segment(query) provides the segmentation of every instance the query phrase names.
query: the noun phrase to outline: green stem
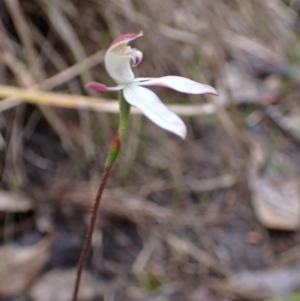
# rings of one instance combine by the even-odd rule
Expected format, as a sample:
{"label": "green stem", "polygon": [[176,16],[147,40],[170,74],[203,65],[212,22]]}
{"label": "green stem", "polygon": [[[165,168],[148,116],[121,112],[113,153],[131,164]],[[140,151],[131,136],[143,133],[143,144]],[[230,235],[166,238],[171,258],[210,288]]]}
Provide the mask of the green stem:
{"label": "green stem", "polygon": [[111,144],[109,152],[104,169],[100,182],[97,194],[93,204],[91,213],[90,222],[88,227],[86,239],[82,250],[77,269],[75,285],[73,293],[72,301],[76,301],[78,293],[82,272],[85,263],[91,246],[92,237],[94,230],[96,222],[98,210],[100,203],[101,197],[111,170],[115,161],[116,161],[118,155],[121,147],[121,143],[123,139],[128,122],[130,110],[130,105],[126,101],[123,95],[123,92],[121,91],[119,96],[120,104],[120,119],[118,131],[114,137]]}
{"label": "green stem", "polygon": [[112,166],[114,163],[119,153],[121,147],[121,143],[123,139],[127,125],[130,111],[130,106],[126,101],[124,97],[123,92],[121,91],[119,96],[120,106],[120,119],[118,131],[115,135],[111,144],[111,145],[108,157],[106,162],[106,166]]}

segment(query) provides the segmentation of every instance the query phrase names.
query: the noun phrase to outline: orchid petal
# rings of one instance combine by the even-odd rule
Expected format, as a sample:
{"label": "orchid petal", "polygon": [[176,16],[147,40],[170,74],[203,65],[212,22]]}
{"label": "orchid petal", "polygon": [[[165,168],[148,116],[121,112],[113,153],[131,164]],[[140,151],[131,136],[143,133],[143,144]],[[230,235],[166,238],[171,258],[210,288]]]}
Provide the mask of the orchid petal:
{"label": "orchid petal", "polygon": [[133,60],[133,64],[132,67],[136,67],[141,61],[143,57],[143,53],[142,52],[137,50],[137,52],[136,50],[131,58]]}
{"label": "orchid petal", "polygon": [[156,124],[164,129],[174,133],[184,139],[186,135],[186,129],[185,125],[181,119],[175,114],[168,109],[160,100],[155,93],[145,88],[133,84],[125,86],[123,91],[126,101],[130,104],[138,108],[152,121]]}
{"label": "orchid petal", "polygon": [[141,82],[151,80],[156,78],[148,77],[144,77],[142,78],[141,76],[140,78],[136,78],[132,81],[137,82]]}
{"label": "orchid petal", "polygon": [[91,89],[102,92],[109,92],[118,91],[124,88],[124,85],[119,85],[115,87],[108,87],[105,85],[101,83],[95,82],[90,82],[84,86],[86,87],[84,88]]}
{"label": "orchid petal", "polygon": [[130,33],[122,35],[117,38],[113,40],[109,47],[107,51],[108,52],[115,48],[116,47],[121,45],[125,45],[132,40],[133,40],[139,37],[143,36],[143,31],[140,31],[136,33]]}
{"label": "orchid petal", "polygon": [[136,67],[141,61],[143,57],[143,53],[140,51],[136,49],[132,48],[128,46],[126,46],[122,54],[124,58],[128,58],[132,60],[133,62],[132,67]]}
{"label": "orchid petal", "polygon": [[205,93],[209,94],[218,95],[217,94],[216,90],[212,87],[211,86],[199,83],[184,77],[176,76],[164,76],[164,77],[148,79],[148,78],[135,79],[136,85],[145,86],[160,86],[170,88],[183,93],[196,94],[205,94]]}

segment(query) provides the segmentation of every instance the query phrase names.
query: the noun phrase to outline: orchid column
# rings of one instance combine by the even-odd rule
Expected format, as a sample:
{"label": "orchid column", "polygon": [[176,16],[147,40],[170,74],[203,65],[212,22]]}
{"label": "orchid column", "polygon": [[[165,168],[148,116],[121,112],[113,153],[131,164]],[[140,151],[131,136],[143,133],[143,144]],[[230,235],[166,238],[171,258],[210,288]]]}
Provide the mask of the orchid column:
{"label": "orchid column", "polygon": [[217,95],[216,90],[210,86],[202,84],[180,76],[166,76],[158,78],[135,78],[133,73],[131,67],[136,67],[141,61],[143,56],[142,52],[127,45],[127,43],[143,35],[142,31],[135,33],[126,34],[117,38],[112,42],[105,55],[105,66],[108,73],[118,85],[114,87],[108,87],[103,84],[94,82],[88,83],[85,87],[102,92],[106,92],[119,91],[120,111],[120,121],[118,131],[113,138],[98,190],[93,206],[86,239],[78,265],[76,281],[72,300],[76,301],[80,282],[81,275],[90,247],[98,210],[102,194],[111,170],[120,150],[127,124],[130,111],[130,105],[137,107],[153,122],[162,128],[171,132],[183,138],[186,136],[186,127],[184,123],[178,116],[168,109],[152,91],[143,86],[160,86],[170,88],[183,93],[196,94],[210,94]]}

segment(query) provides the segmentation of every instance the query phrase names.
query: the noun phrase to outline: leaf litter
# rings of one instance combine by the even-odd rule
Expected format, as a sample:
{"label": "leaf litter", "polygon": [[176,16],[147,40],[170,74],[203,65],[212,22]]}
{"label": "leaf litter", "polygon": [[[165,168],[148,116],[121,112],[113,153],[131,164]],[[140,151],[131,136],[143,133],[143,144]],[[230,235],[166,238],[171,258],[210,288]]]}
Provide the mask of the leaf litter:
{"label": "leaf litter", "polygon": [[[132,125],[127,134],[128,139],[104,197],[100,212],[91,255],[82,285],[82,300],[101,298],[105,300],[229,300],[237,299],[260,300],[293,294],[298,291],[298,265],[289,267],[291,258],[295,260],[300,242],[299,225],[299,178],[300,170],[298,121],[299,45],[296,26],[299,22],[297,1],[209,1],[191,1],[187,6],[175,0],[151,1],[51,1],[7,0],[0,3],[1,12],[0,33],[2,42],[0,48],[0,101],[1,159],[0,225],[4,234],[12,227],[17,229],[1,246],[3,267],[0,272],[2,295],[21,296],[25,300],[65,300],[69,298],[74,270],[67,265],[76,261],[78,242],[83,240],[91,202],[104,160],[108,139],[116,125],[117,102],[86,96],[83,87],[89,78],[109,83],[101,64],[104,52],[112,38],[125,32],[143,29],[149,38],[136,44],[146,55],[136,76],[174,74],[188,77],[217,86],[222,95],[222,102],[214,103],[210,97],[202,98],[175,95],[169,91],[159,92],[162,99],[177,103],[172,107],[187,123],[189,136],[185,142],[179,142],[135,115],[131,116]],[[75,249],[71,262],[60,252]],[[24,195],[11,191],[24,191]],[[50,104],[58,107],[42,107]]]}

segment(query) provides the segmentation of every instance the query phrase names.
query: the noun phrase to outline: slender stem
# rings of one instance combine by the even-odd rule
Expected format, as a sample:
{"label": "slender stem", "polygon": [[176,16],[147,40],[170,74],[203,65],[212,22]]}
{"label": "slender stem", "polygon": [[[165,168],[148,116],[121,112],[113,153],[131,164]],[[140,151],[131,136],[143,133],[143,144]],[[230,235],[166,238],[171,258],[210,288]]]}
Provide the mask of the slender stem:
{"label": "slender stem", "polygon": [[100,182],[100,183],[96,197],[93,204],[90,221],[84,246],[82,250],[77,269],[75,287],[73,292],[73,296],[72,300],[75,301],[77,300],[77,296],[83,268],[88,255],[91,244],[92,236],[94,229],[97,217],[98,209],[99,207],[102,194],[103,191],[110,173],[112,166],[106,166],[104,169]]}
{"label": "slender stem", "polygon": [[77,299],[82,272],[91,246],[92,237],[94,230],[97,218],[98,209],[100,204],[101,197],[111,170],[116,159],[119,153],[124,135],[127,126],[130,110],[130,105],[125,101],[122,90],[119,97],[120,101],[120,121],[118,131],[115,135],[112,141],[109,152],[99,186],[98,191],[93,204],[91,213],[90,222],[88,227],[87,234],[85,241],[78,264],[75,285],[73,293],[72,301],[76,301]]}

